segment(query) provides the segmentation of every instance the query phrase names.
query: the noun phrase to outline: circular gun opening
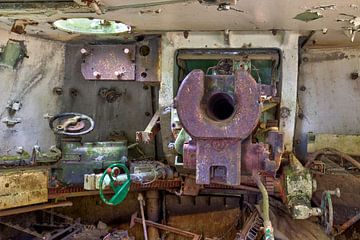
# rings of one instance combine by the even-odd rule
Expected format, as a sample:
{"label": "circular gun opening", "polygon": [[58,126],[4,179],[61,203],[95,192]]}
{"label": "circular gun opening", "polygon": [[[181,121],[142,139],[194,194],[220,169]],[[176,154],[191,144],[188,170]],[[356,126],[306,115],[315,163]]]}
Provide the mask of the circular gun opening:
{"label": "circular gun opening", "polygon": [[207,104],[207,111],[209,116],[215,120],[220,121],[225,120],[232,116],[234,112],[235,108],[234,100],[233,99],[229,94],[225,93],[217,93],[213,95],[212,95],[209,100]]}

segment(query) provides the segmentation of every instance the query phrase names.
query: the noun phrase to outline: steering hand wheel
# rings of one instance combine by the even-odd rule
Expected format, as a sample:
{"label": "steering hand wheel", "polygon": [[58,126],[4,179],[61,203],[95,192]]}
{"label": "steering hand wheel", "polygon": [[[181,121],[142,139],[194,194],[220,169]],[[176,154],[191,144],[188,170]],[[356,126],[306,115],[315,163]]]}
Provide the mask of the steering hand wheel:
{"label": "steering hand wheel", "polygon": [[[73,136],[77,136],[86,134],[90,132],[94,129],[95,124],[93,119],[86,115],[80,113],[70,112],[68,113],[62,113],[54,116],[49,119],[49,125],[51,129],[54,133],[59,134]],[[58,125],[54,126],[54,121],[58,121]]]}
{"label": "steering hand wheel", "polygon": [[[99,181],[100,197],[102,201],[109,205],[117,205],[121,203],[126,197],[129,191],[131,182],[130,175],[128,168],[123,164],[117,163],[110,165],[104,172]],[[104,186],[104,180],[107,175],[110,180],[109,184],[111,189],[114,191],[114,195],[109,199],[105,198],[103,191],[106,186]],[[120,169],[122,169],[126,172],[127,178],[126,180],[121,186],[120,183],[117,179],[117,177],[120,173]]]}

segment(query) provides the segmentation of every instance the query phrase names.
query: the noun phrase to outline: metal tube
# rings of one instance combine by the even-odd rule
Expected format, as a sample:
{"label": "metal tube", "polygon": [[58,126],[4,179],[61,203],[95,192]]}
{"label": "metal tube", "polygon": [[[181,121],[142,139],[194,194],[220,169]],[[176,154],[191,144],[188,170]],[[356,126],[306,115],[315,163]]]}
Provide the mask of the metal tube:
{"label": "metal tube", "polygon": [[262,195],[262,200],[263,208],[262,206],[264,224],[265,232],[265,239],[268,240],[274,240],[274,237],[273,230],[269,215],[269,199],[267,191],[265,187],[261,181],[260,176],[257,171],[253,173],[253,178],[257,184],[258,188],[259,188]]}
{"label": "metal tube", "polygon": [[360,163],[349,155],[338,150],[334,148],[324,148],[313,153],[313,155],[311,159],[306,163],[305,167],[308,167],[319,155],[326,154],[333,154],[338,156],[344,159],[349,162],[353,165],[359,169],[360,169]]}

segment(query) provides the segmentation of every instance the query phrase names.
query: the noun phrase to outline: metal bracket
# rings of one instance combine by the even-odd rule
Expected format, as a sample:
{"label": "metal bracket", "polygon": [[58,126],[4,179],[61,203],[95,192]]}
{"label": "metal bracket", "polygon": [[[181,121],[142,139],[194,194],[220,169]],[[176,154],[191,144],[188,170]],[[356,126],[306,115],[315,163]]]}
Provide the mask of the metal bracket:
{"label": "metal bracket", "polygon": [[143,143],[149,143],[153,140],[155,136],[160,130],[160,122],[159,124],[160,117],[160,113],[158,109],[153,116],[149,123],[144,131],[137,131],[136,134],[136,142]]}

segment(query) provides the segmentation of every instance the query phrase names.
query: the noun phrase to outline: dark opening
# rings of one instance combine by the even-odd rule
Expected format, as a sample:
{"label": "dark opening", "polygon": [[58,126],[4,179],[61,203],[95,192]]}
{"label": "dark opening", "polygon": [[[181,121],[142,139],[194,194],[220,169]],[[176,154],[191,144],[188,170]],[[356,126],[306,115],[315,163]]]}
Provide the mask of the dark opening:
{"label": "dark opening", "polygon": [[209,116],[215,120],[219,121],[228,119],[233,113],[235,108],[234,107],[234,101],[232,97],[226,93],[217,93],[213,95],[212,95],[209,100],[207,104],[207,108]]}

